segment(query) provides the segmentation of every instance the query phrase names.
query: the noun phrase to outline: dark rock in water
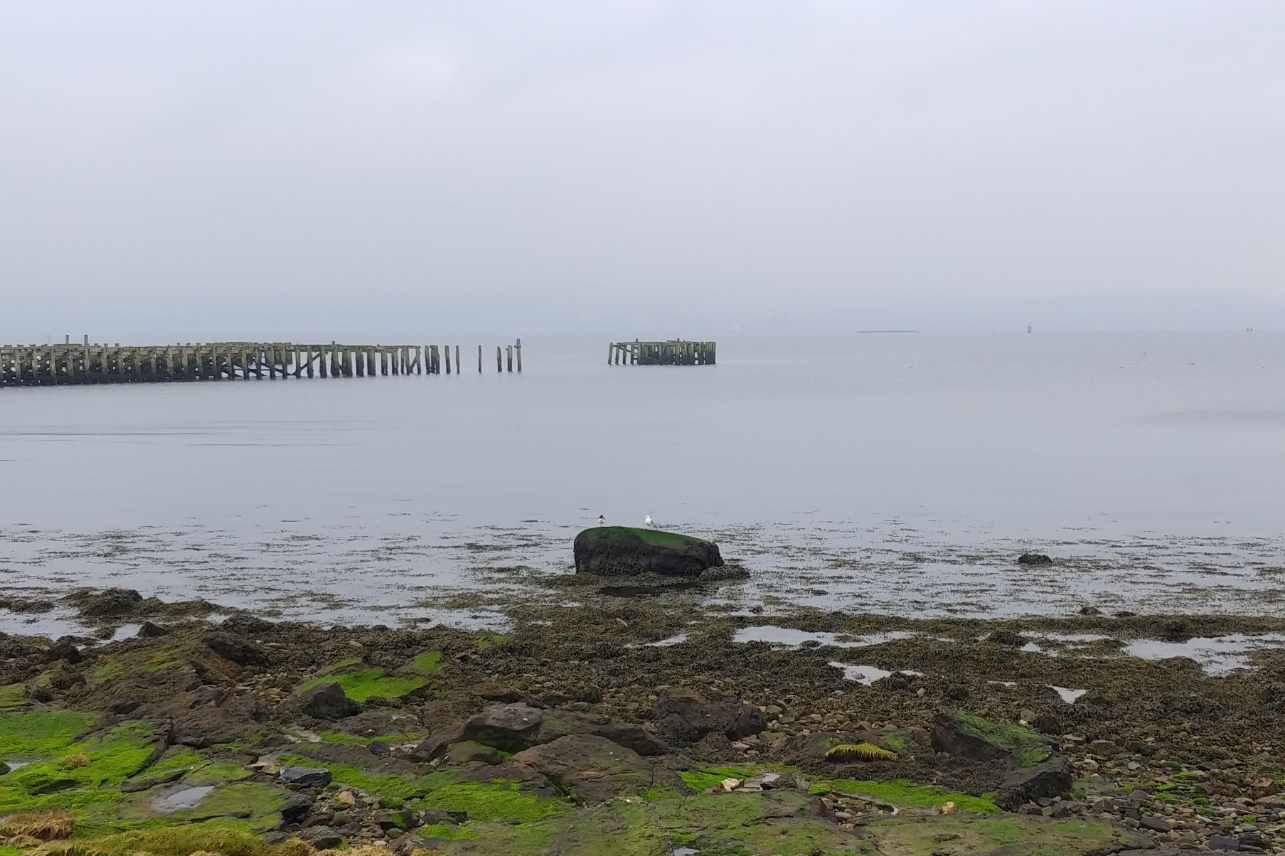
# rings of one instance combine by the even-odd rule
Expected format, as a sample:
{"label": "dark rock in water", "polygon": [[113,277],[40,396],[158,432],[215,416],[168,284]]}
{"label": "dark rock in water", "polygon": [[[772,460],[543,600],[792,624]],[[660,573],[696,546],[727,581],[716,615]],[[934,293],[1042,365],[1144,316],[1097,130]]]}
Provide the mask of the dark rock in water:
{"label": "dark rock in water", "polygon": [[299,705],[302,712],[317,719],[336,720],[355,715],[361,711],[360,705],[346,696],[341,686],[335,682],[326,682],[308,689],[299,695]]}
{"label": "dark rock in water", "polygon": [[134,590],[119,588],[110,588],[97,592],[82,589],[74,592],[67,598],[78,610],[83,617],[119,617],[131,615],[142,603],[144,599],[140,593]]}
{"label": "dark rock in water", "polygon": [[721,733],[729,740],[737,740],[762,731],[766,726],[766,719],[757,707],[745,704],[735,697],[728,697],[711,700],[689,690],[672,688],[659,693],[656,709],[656,718],[660,731],[666,740],[677,745],[688,745],[698,742],[710,733]]}
{"label": "dark rock in water", "polygon": [[64,660],[72,664],[80,663],[83,656],[72,639],[64,637],[60,639],[48,649],[45,655],[45,661],[51,663]]}
{"label": "dark rock in water", "polygon": [[703,583],[742,580],[749,579],[751,575],[747,570],[738,566],[709,567],[699,575],[699,581]]}
{"label": "dark rock in water", "polygon": [[1083,616],[1097,616],[1102,614],[1100,609],[1092,606],[1085,606],[1080,608],[1079,614]]}
{"label": "dark rock in water", "polygon": [[584,530],[574,540],[574,554],[577,573],[590,573],[600,575],[634,575],[648,573],[672,576],[697,577],[707,569],[725,565],[717,546],[710,542],[684,535],[649,529],[605,526]]}
{"label": "dark rock in water", "polygon": [[1045,554],[1033,553],[1024,553],[1017,559],[1018,563],[1023,565],[1044,566],[1051,565],[1052,561],[1051,557]]}
{"label": "dark rock in water", "polygon": [[165,628],[149,621],[141,625],[136,635],[139,638],[154,638],[167,635],[169,631]]}
{"label": "dark rock in water", "polygon": [[280,770],[279,779],[284,784],[297,784],[303,787],[314,788],[323,788],[330,784],[332,776],[329,770],[317,768],[311,768],[295,765],[289,765]]}
{"label": "dark rock in water", "polygon": [[206,636],[204,640],[205,644],[221,658],[242,666],[268,665],[270,661],[266,653],[251,643],[232,635],[224,633],[213,633]]}

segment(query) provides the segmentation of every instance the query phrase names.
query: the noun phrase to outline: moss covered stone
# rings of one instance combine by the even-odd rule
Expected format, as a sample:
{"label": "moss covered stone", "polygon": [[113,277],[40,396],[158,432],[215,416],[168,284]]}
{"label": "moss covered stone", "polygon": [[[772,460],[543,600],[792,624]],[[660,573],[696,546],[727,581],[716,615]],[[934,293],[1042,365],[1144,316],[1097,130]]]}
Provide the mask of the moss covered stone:
{"label": "moss covered stone", "polygon": [[563,798],[544,798],[523,789],[517,781],[495,780],[490,782],[460,782],[435,788],[425,796],[423,803],[426,807],[468,812],[470,819],[489,821],[520,822],[533,820],[562,812],[572,805]]}
{"label": "moss covered stone", "polygon": [[959,856],[978,853],[1001,852],[1009,856],[1070,856],[1093,852],[1106,853],[1120,850],[1155,846],[1150,840],[1119,826],[1103,822],[1079,820],[1051,820],[1040,817],[1008,815],[986,817],[949,815],[933,818],[929,821],[897,818],[885,818],[872,821],[867,827],[869,836],[881,853],[896,856]]}
{"label": "moss covered stone", "polygon": [[915,785],[904,780],[898,780],[882,782],[840,779],[828,779],[814,784],[827,787],[832,791],[851,794],[902,808],[932,808],[954,803],[959,810],[967,812],[998,813],[1000,809],[989,795],[980,797],[949,791],[939,787]]}
{"label": "moss covered stone", "polygon": [[0,716],[0,760],[45,758],[72,745],[77,737],[91,726],[97,719],[96,714],[60,711],[56,712],[34,712]]}
{"label": "moss covered stone", "polygon": [[397,699],[419,689],[427,684],[427,679],[421,675],[407,676],[390,674],[382,669],[373,667],[361,668],[359,664],[350,671],[331,671],[303,683],[295,691],[300,693],[324,683],[333,682],[338,683],[346,696],[354,701],[363,702],[374,697]]}

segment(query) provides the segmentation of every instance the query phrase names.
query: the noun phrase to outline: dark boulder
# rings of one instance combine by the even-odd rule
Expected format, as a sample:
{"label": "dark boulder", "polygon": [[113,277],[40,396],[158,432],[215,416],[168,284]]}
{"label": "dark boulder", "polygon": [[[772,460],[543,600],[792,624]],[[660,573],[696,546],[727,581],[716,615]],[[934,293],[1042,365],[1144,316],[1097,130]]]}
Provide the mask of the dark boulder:
{"label": "dark boulder", "polygon": [[602,526],[584,530],[574,540],[574,556],[577,573],[588,573],[600,575],[635,575],[649,573],[672,576],[697,577],[708,568],[724,566],[724,562],[716,544],[689,536],[649,529]]}
{"label": "dark boulder", "polygon": [[498,749],[469,740],[450,744],[445,757],[447,765],[462,766],[473,763],[496,765],[502,762]]}
{"label": "dark boulder", "polygon": [[[670,752],[665,744],[639,725],[614,722],[605,716],[570,710],[545,710],[520,703],[491,706],[463,723],[437,730],[416,747],[412,757],[428,761],[450,755],[454,761],[460,761],[463,744],[478,744],[509,752],[517,752],[536,746],[551,743],[572,735],[590,736],[607,740],[627,751],[643,756],[659,756]],[[729,716],[721,715],[728,725],[735,723],[737,710]],[[471,760],[486,760],[481,756]]]}
{"label": "dark boulder", "polygon": [[330,770],[293,765],[289,765],[280,770],[279,779],[284,784],[297,784],[303,787],[312,788],[323,788],[330,784],[332,777]]}
{"label": "dark boulder", "polygon": [[74,640],[68,637],[63,637],[53,644],[45,654],[45,661],[51,663],[63,660],[71,664],[78,664],[83,660],[82,655]]}
{"label": "dark boulder", "polygon": [[535,737],[544,717],[544,711],[521,703],[491,706],[462,724],[436,731],[416,747],[413,755],[428,762],[444,755],[452,744],[468,741],[474,741],[509,751],[518,751],[535,744]]}
{"label": "dark boulder", "polygon": [[149,621],[142,623],[136,635],[139,638],[155,638],[167,635],[169,631],[162,626]]}
{"label": "dark boulder", "polygon": [[[622,795],[640,793],[656,785],[657,772],[636,753],[605,738],[589,735],[579,734],[562,737],[550,743],[539,745],[514,755],[511,763],[532,769],[570,791],[580,802],[591,805],[601,803]],[[664,784],[682,793],[682,783],[671,772]]]}
{"label": "dark boulder", "polygon": [[254,645],[242,639],[227,633],[212,633],[205,637],[204,642],[213,652],[223,659],[241,666],[259,666],[268,665],[270,661],[266,653]]}
{"label": "dark boulder", "polygon": [[744,703],[734,697],[708,698],[692,691],[680,688],[671,688],[661,692],[657,699],[656,718],[659,729],[666,741],[681,746],[697,743],[711,733],[720,733],[728,740],[736,740],[761,732],[766,726],[766,719],[758,708]]}
{"label": "dark boulder", "polygon": [[310,688],[299,695],[299,706],[301,711],[307,715],[321,720],[335,720],[357,715],[361,710],[360,705],[346,696],[341,686],[335,682],[326,682]]}
{"label": "dark boulder", "polygon": [[1072,768],[1069,760],[1059,754],[1056,741],[1030,730],[1017,726],[994,722],[962,712],[940,712],[935,719],[930,735],[931,745],[934,750],[977,762],[1000,762],[1006,771],[1004,779],[995,794],[996,805],[1011,811],[1026,803],[1067,794],[1072,784]]}
{"label": "dark boulder", "polygon": [[66,597],[78,610],[83,617],[121,617],[133,614],[143,602],[144,598],[138,591],[122,588],[109,588],[97,592],[87,589],[78,590]]}
{"label": "dark boulder", "polygon": [[666,754],[669,750],[667,746],[639,725],[626,723],[616,723],[604,715],[562,710],[543,711],[542,720],[534,742],[540,744],[552,742],[562,737],[577,734],[593,735],[607,739],[642,756],[657,756]]}
{"label": "dark boulder", "polygon": [[299,837],[316,849],[323,850],[338,848],[344,839],[339,833],[327,826],[314,826],[305,829],[298,833]]}
{"label": "dark boulder", "polygon": [[1045,566],[1052,565],[1052,558],[1045,554],[1035,553],[1025,553],[1018,557],[1018,564],[1036,566]]}
{"label": "dark boulder", "polygon": [[294,793],[279,810],[283,820],[289,823],[297,822],[306,815],[315,803],[314,797],[305,793]]}

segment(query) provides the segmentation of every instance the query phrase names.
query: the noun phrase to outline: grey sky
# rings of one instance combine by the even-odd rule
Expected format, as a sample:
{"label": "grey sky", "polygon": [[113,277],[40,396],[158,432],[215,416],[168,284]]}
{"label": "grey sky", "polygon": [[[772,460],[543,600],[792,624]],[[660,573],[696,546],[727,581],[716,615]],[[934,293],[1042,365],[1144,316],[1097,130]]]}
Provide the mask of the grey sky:
{"label": "grey sky", "polygon": [[507,329],[613,330],[624,336],[830,323],[861,329],[866,306],[1176,289],[1285,298],[1285,8],[1280,2],[990,3],[235,3],[40,2],[0,2],[0,340],[35,340],[66,333],[158,340],[245,336],[396,337]]}

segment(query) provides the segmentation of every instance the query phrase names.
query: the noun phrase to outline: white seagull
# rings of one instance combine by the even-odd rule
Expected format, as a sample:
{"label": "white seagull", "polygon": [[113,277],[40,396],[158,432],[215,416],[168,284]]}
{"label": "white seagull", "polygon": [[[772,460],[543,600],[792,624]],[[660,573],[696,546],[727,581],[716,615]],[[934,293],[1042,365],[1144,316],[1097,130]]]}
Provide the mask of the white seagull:
{"label": "white seagull", "polygon": [[646,526],[649,527],[653,526],[653,522],[650,514],[647,514],[644,521]]}
{"label": "white seagull", "polygon": [[600,514],[598,518],[598,521],[599,525],[605,525],[605,516],[601,514]]}

